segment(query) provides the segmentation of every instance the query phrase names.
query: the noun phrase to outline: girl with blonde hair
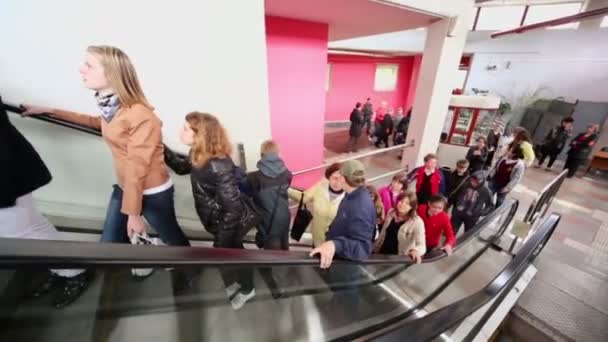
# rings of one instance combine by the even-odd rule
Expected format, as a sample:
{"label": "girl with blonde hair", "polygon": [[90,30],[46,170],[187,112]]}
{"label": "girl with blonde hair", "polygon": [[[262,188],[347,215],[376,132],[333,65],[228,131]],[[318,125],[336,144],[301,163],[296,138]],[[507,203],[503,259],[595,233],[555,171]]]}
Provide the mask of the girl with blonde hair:
{"label": "girl with blonde hair", "polygon": [[53,117],[100,130],[112,153],[118,184],[114,185],[104,224],[101,241],[125,243],[146,231],[142,215],[158,233],[163,241],[169,245],[186,246],[191,245],[177,222],[174,209],[174,188],[164,161],[161,127],[162,123],[146,98],[140,85],[135,69],[127,55],[121,49],[111,46],[88,46],[84,62],[79,70],[85,87],[95,91],[95,97],[101,116],[86,115],[59,109],[25,105],[25,115],[49,114]]}

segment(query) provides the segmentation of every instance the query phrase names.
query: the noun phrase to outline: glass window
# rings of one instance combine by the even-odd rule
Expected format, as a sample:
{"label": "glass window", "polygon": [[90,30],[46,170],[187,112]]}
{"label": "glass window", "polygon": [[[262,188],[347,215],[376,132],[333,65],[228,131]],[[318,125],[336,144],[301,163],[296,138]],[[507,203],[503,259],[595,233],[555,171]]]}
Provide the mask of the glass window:
{"label": "glass window", "polygon": [[374,86],[374,91],[391,91],[395,90],[397,83],[398,65],[394,64],[378,64],[376,67]]}
{"label": "glass window", "polygon": [[325,90],[328,91],[329,91],[331,82],[331,65],[329,62],[327,65],[326,77],[325,84]]}
{"label": "glass window", "polygon": [[600,27],[608,27],[608,16],[604,16],[600,25]]}
{"label": "glass window", "polygon": [[[528,25],[551,20],[579,13],[581,7],[581,3],[562,3],[564,4],[540,5],[536,5],[530,6],[525,20],[524,25]],[[575,22],[549,28],[553,29],[576,29],[578,26],[578,22]]]}
{"label": "glass window", "polygon": [[476,139],[481,136],[486,137],[490,131],[493,127],[496,117],[496,110],[485,110],[481,109],[479,113],[471,141],[471,144],[475,143]]}
{"label": "glass window", "polygon": [[515,28],[520,26],[521,20],[525,7],[526,6],[499,6],[497,7],[482,7],[479,18],[477,23],[476,30],[505,30]]}
{"label": "glass window", "polygon": [[472,129],[471,125],[473,120],[474,114],[474,109],[468,108],[458,108],[458,114],[456,124],[452,133],[450,143],[460,145],[466,145],[467,138],[469,135]]}

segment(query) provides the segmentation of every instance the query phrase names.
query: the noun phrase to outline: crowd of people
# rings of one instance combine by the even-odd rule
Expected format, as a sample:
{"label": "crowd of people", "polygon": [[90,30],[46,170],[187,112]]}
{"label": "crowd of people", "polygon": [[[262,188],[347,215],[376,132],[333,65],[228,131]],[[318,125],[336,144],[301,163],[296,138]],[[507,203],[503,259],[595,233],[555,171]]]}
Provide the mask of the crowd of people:
{"label": "crowd of people", "polygon": [[369,97],[364,104],[357,102],[350,115],[349,139],[347,145],[347,152],[357,152],[357,148],[360,138],[363,134],[364,130],[370,143],[373,143],[375,147],[389,147],[389,140],[392,140],[393,145],[400,145],[405,144],[411,117],[411,108],[406,115],[400,106],[395,113],[393,108],[388,108],[387,101],[382,101],[380,106],[375,111]]}
{"label": "crowd of people", "polygon": [[[126,54],[118,48],[107,46],[92,46],[87,49],[85,61],[80,71],[85,86],[94,92],[101,116],[92,116],[54,108],[26,105],[24,115],[48,114],[54,117],[100,130],[112,154],[117,180],[112,189],[101,238],[101,243],[136,243],[147,235],[144,218],[166,244],[172,246],[191,246],[176,218],[174,203],[174,188],[168,168],[180,175],[190,175],[196,211],[203,227],[214,236],[214,247],[244,249],[243,239],[250,230],[257,228],[255,243],[260,249],[288,250],[291,219],[289,199],[313,205],[311,228],[313,239],[312,256],[320,256],[320,268],[330,268],[334,257],[358,261],[368,259],[373,252],[408,256],[418,264],[427,253],[440,249],[451,255],[460,227],[470,231],[480,219],[501,204],[522,178],[527,163],[535,158],[528,131],[519,128],[505,151],[493,162],[500,137],[498,130],[491,132],[492,137],[480,138],[450,174],[439,169],[436,154],[427,154],[423,165],[408,174],[400,173],[386,186],[378,190],[366,183],[366,167],[356,159],[330,166],[325,173],[325,178],[309,189],[302,191],[291,188],[292,175],[281,158],[279,145],[271,139],[262,143],[256,172],[246,174],[231,160],[232,144],[225,129],[216,116],[195,111],[186,115],[180,135],[180,141],[191,149],[188,155],[179,154],[162,144],[161,122],[143,93],[133,65]],[[34,207],[31,193],[51,181],[50,173],[36,151],[11,123],[4,111],[0,116],[3,166],[2,191],[0,198],[0,223],[2,237],[58,239],[57,229]],[[355,147],[364,127],[377,139],[375,143],[388,145],[388,138],[392,133],[394,143],[405,142],[409,117],[399,109],[396,116],[398,129],[393,131],[392,110],[374,112],[369,98],[364,105],[357,104],[351,115],[351,148]],[[68,305],[84,292],[94,277],[92,269],[50,270],[47,279],[34,295],[39,297],[57,285],[63,288],[53,302],[59,308]],[[252,268],[225,268],[221,273],[227,296],[236,311],[255,296]],[[565,118],[561,127],[551,131],[543,148],[540,165],[548,155],[552,165],[556,155],[565,145],[564,136],[573,121]],[[575,170],[579,159],[593,144],[596,138],[593,127],[576,137],[571,144],[568,164]],[[189,290],[196,275],[175,268],[174,291]],[[272,291],[277,286],[271,269],[260,270]],[[407,190],[410,183],[415,183],[415,191]]]}

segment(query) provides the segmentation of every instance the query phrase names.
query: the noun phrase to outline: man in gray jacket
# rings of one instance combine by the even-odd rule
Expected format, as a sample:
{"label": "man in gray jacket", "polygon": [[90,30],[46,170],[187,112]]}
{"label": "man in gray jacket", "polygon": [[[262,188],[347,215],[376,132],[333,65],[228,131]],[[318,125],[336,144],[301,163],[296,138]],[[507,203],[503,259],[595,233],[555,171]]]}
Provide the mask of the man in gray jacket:
{"label": "man in gray jacket", "polygon": [[454,235],[457,235],[462,223],[465,227],[465,232],[473,228],[480,218],[480,217],[485,216],[493,210],[493,196],[486,182],[486,171],[477,171],[470,176],[467,186],[460,192],[454,207],[451,220],[454,231]]}

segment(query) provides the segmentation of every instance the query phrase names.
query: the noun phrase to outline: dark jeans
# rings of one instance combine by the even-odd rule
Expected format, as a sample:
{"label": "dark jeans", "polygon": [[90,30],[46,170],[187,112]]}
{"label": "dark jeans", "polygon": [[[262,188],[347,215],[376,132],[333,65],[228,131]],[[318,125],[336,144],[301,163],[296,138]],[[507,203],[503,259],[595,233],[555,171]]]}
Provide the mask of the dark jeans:
{"label": "dark jeans", "polygon": [[489,187],[492,193],[496,195],[496,200],[495,207],[496,209],[500,207],[504,202],[508,194],[509,193],[502,193],[498,191],[502,189],[498,189],[494,182],[489,182]]}
{"label": "dark jeans", "polygon": [[454,209],[452,213],[451,221],[455,235],[457,235],[461,227],[464,223],[465,229],[465,233],[473,228],[478,221],[478,217],[470,217],[463,213]]}
{"label": "dark jeans", "polygon": [[567,177],[570,178],[574,177],[579,167],[583,164],[585,160],[581,159],[571,158],[573,157],[568,156],[563,170],[568,169]]}
{"label": "dark jeans", "polygon": [[[166,244],[174,246],[190,246],[189,240],[185,236],[178,223],[176,218],[174,206],[174,186],[160,193],[149,195],[144,195],[142,201],[142,214],[151,226],[156,230],[160,237]],[[129,243],[129,238],[127,232],[127,226],[128,216],[121,212],[123,191],[118,185],[114,185],[113,190],[109,204],[101,238],[101,242]]]}
{"label": "dark jeans", "polygon": [[[250,267],[243,268],[228,266],[224,266],[219,268],[225,286],[227,287],[236,282],[241,285],[240,291],[246,294],[250,292],[254,289],[253,272],[254,268]],[[219,248],[223,248],[244,249],[239,227],[231,227],[227,229],[220,226],[220,230],[225,229],[228,234],[223,234],[220,239],[216,237],[214,244],[214,247]]]}
{"label": "dark jeans", "polygon": [[539,160],[538,166],[542,166],[547,156],[549,157],[549,162],[547,168],[551,168],[554,163],[559,155],[560,151],[557,151],[549,149],[543,147],[542,149],[541,147],[541,156]]}
{"label": "dark jeans", "polygon": [[350,136],[347,145],[347,152],[357,152],[357,148],[359,137],[357,136]]}

